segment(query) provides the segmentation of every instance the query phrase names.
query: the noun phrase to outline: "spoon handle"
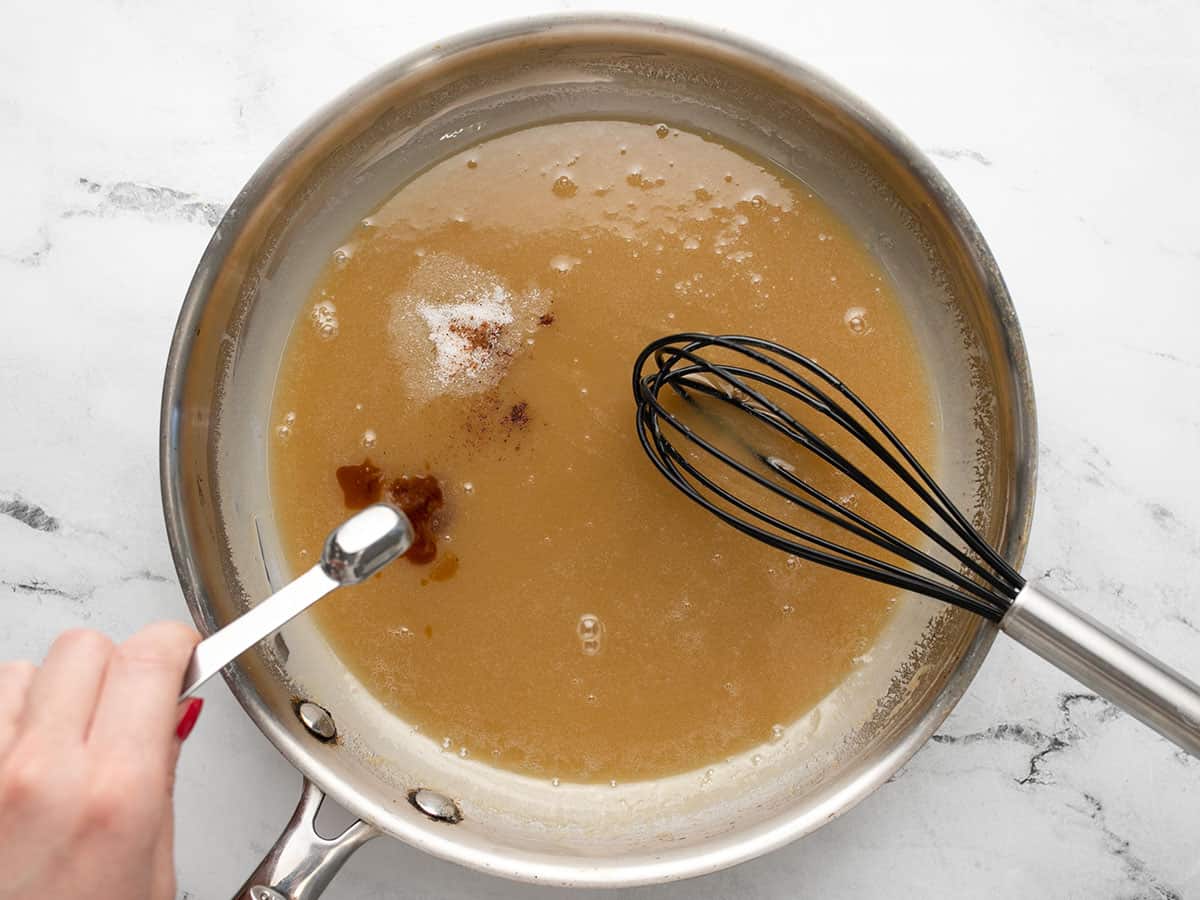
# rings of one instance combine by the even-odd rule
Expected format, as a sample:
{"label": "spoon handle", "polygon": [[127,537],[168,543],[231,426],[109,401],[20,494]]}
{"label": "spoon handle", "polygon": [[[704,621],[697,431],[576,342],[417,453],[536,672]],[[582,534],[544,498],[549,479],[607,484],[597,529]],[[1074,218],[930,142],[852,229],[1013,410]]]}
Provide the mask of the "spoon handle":
{"label": "spoon handle", "polygon": [[326,541],[320,563],[198,644],[194,650],[185,674],[180,700],[184,699],[243,652],[278,629],[336,588],[361,582],[407,551],[413,542],[413,528],[403,512],[387,504],[377,504],[361,511],[334,530]]}
{"label": "spoon handle", "polygon": [[341,583],[329,577],[318,564],[271,596],[198,644],[194,650],[186,671],[180,700],[184,699],[243,652],[278,629],[318,600],[340,587]]}

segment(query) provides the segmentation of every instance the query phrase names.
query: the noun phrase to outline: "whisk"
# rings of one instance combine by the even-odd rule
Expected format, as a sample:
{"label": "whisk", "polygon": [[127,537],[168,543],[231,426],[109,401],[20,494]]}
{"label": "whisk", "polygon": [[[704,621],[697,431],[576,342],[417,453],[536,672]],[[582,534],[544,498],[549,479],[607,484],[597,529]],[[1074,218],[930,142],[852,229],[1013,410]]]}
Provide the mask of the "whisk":
{"label": "whisk", "polygon": [[[996,622],[1001,630],[1193,755],[1200,756],[1200,687],[1042,586],[1028,583],[980,534],[888,425],[841,381],[811,359],[774,342],[750,336],[679,333],[652,342],[638,356],[633,373],[639,439],[650,460],[674,487],[724,522],[751,537],[798,558],[946,602]],[[849,498],[819,487],[831,476],[850,480],[857,492],[875,500],[870,515]],[[883,464],[886,478],[872,477],[862,462],[865,452]],[[793,452],[769,452],[767,444]]]}

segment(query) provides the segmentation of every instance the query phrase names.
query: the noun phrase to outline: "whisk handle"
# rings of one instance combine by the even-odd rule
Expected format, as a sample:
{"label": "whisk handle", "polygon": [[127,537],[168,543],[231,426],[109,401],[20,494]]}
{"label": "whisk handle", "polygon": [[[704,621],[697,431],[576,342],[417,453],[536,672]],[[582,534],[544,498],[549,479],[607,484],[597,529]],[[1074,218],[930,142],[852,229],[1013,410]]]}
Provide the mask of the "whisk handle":
{"label": "whisk handle", "polygon": [[1076,607],[1042,587],[1026,583],[999,625],[1008,635],[1196,757],[1200,757],[1200,687]]}

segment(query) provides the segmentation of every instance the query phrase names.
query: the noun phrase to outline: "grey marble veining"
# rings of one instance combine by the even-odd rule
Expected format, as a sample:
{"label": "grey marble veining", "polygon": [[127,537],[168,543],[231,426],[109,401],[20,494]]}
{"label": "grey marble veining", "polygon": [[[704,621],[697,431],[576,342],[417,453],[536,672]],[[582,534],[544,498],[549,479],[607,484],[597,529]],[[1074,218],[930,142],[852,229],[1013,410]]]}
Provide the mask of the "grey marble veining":
{"label": "grey marble veining", "polygon": [[[704,21],[762,39],[821,68],[882,110],[930,154],[978,219],[1009,281],[1028,342],[1037,390],[1041,444],[1038,507],[1026,570],[1183,669],[1200,673],[1200,174],[1200,7],[1187,3],[855,2],[822,6],[749,0],[739,4],[663,2],[652,11]],[[159,514],[156,444],[161,371],[182,294],[216,221],[261,159],[312,110],[373,69],[415,46],[492,18],[576,7],[575,2],[456,5],[236,3],[135,5],[99,2],[22,4],[6,11],[0,55],[0,547],[0,656],[40,657],[57,630],[82,623],[122,637],[153,618],[185,617]],[[1079,897],[1172,900],[1200,896],[1200,765],[1022,649],[999,640],[969,692],[938,734],[892,781],[850,813],[800,843],[726,872],[685,884],[620,892],[631,898]],[[180,895],[201,900],[229,895],[273,840],[296,799],[299,780],[215,682],[178,774]],[[380,839],[356,855],[328,895],[332,898],[509,898],[560,894],[493,880]],[[647,10],[627,0],[609,7]]]}

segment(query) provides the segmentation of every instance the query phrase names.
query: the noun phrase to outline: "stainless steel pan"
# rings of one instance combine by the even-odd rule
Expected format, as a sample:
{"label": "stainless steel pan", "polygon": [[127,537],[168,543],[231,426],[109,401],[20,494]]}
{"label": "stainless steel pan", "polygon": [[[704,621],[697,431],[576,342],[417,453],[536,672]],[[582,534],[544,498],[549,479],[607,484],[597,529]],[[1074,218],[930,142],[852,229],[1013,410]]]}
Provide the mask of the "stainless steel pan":
{"label": "stainless steel pan", "polygon": [[[1021,333],[996,265],[967,212],[928,160],[878,115],[822,76],[765,48],[691,27],[620,16],[523,21],[469,34],[415,53],[357,85],[302,126],[256,172],[221,221],[189,287],[170,353],[162,407],[161,472],[167,529],[188,605],[200,629],[208,634],[285,580],[268,489],[266,436],[272,386],[288,333],[315,274],[345,233],[387,194],[426,167],[463,146],[512,129],[558,119],[613,117],[661,122],[717,135],[773,160],[813,186],[873,249],[905,301],[933,377],[942,430],[938,476],[993,543],[1019,563],[1030,522],[1035,472],[1034,409]],[[230,688],[264,733],[307,779],[294,821],[239,896],[314,898],[355,847],[381,832],[467,866],[516,879],[564,885],[626,885],[666,881],[710,872],[762,854],[821,826],[881,785],[928,738],[963,693],[995,635],[978,620],[918,598],[905,598],[866,665],[779,741],[760,749],[757,766],[739,757],[702,772],[613,788],[548,784],[459,759],[388,714],[351,678],[305,616],[225,672]],[[316,838],[310,821],[325,792],[362,820],[335,841]]]}

